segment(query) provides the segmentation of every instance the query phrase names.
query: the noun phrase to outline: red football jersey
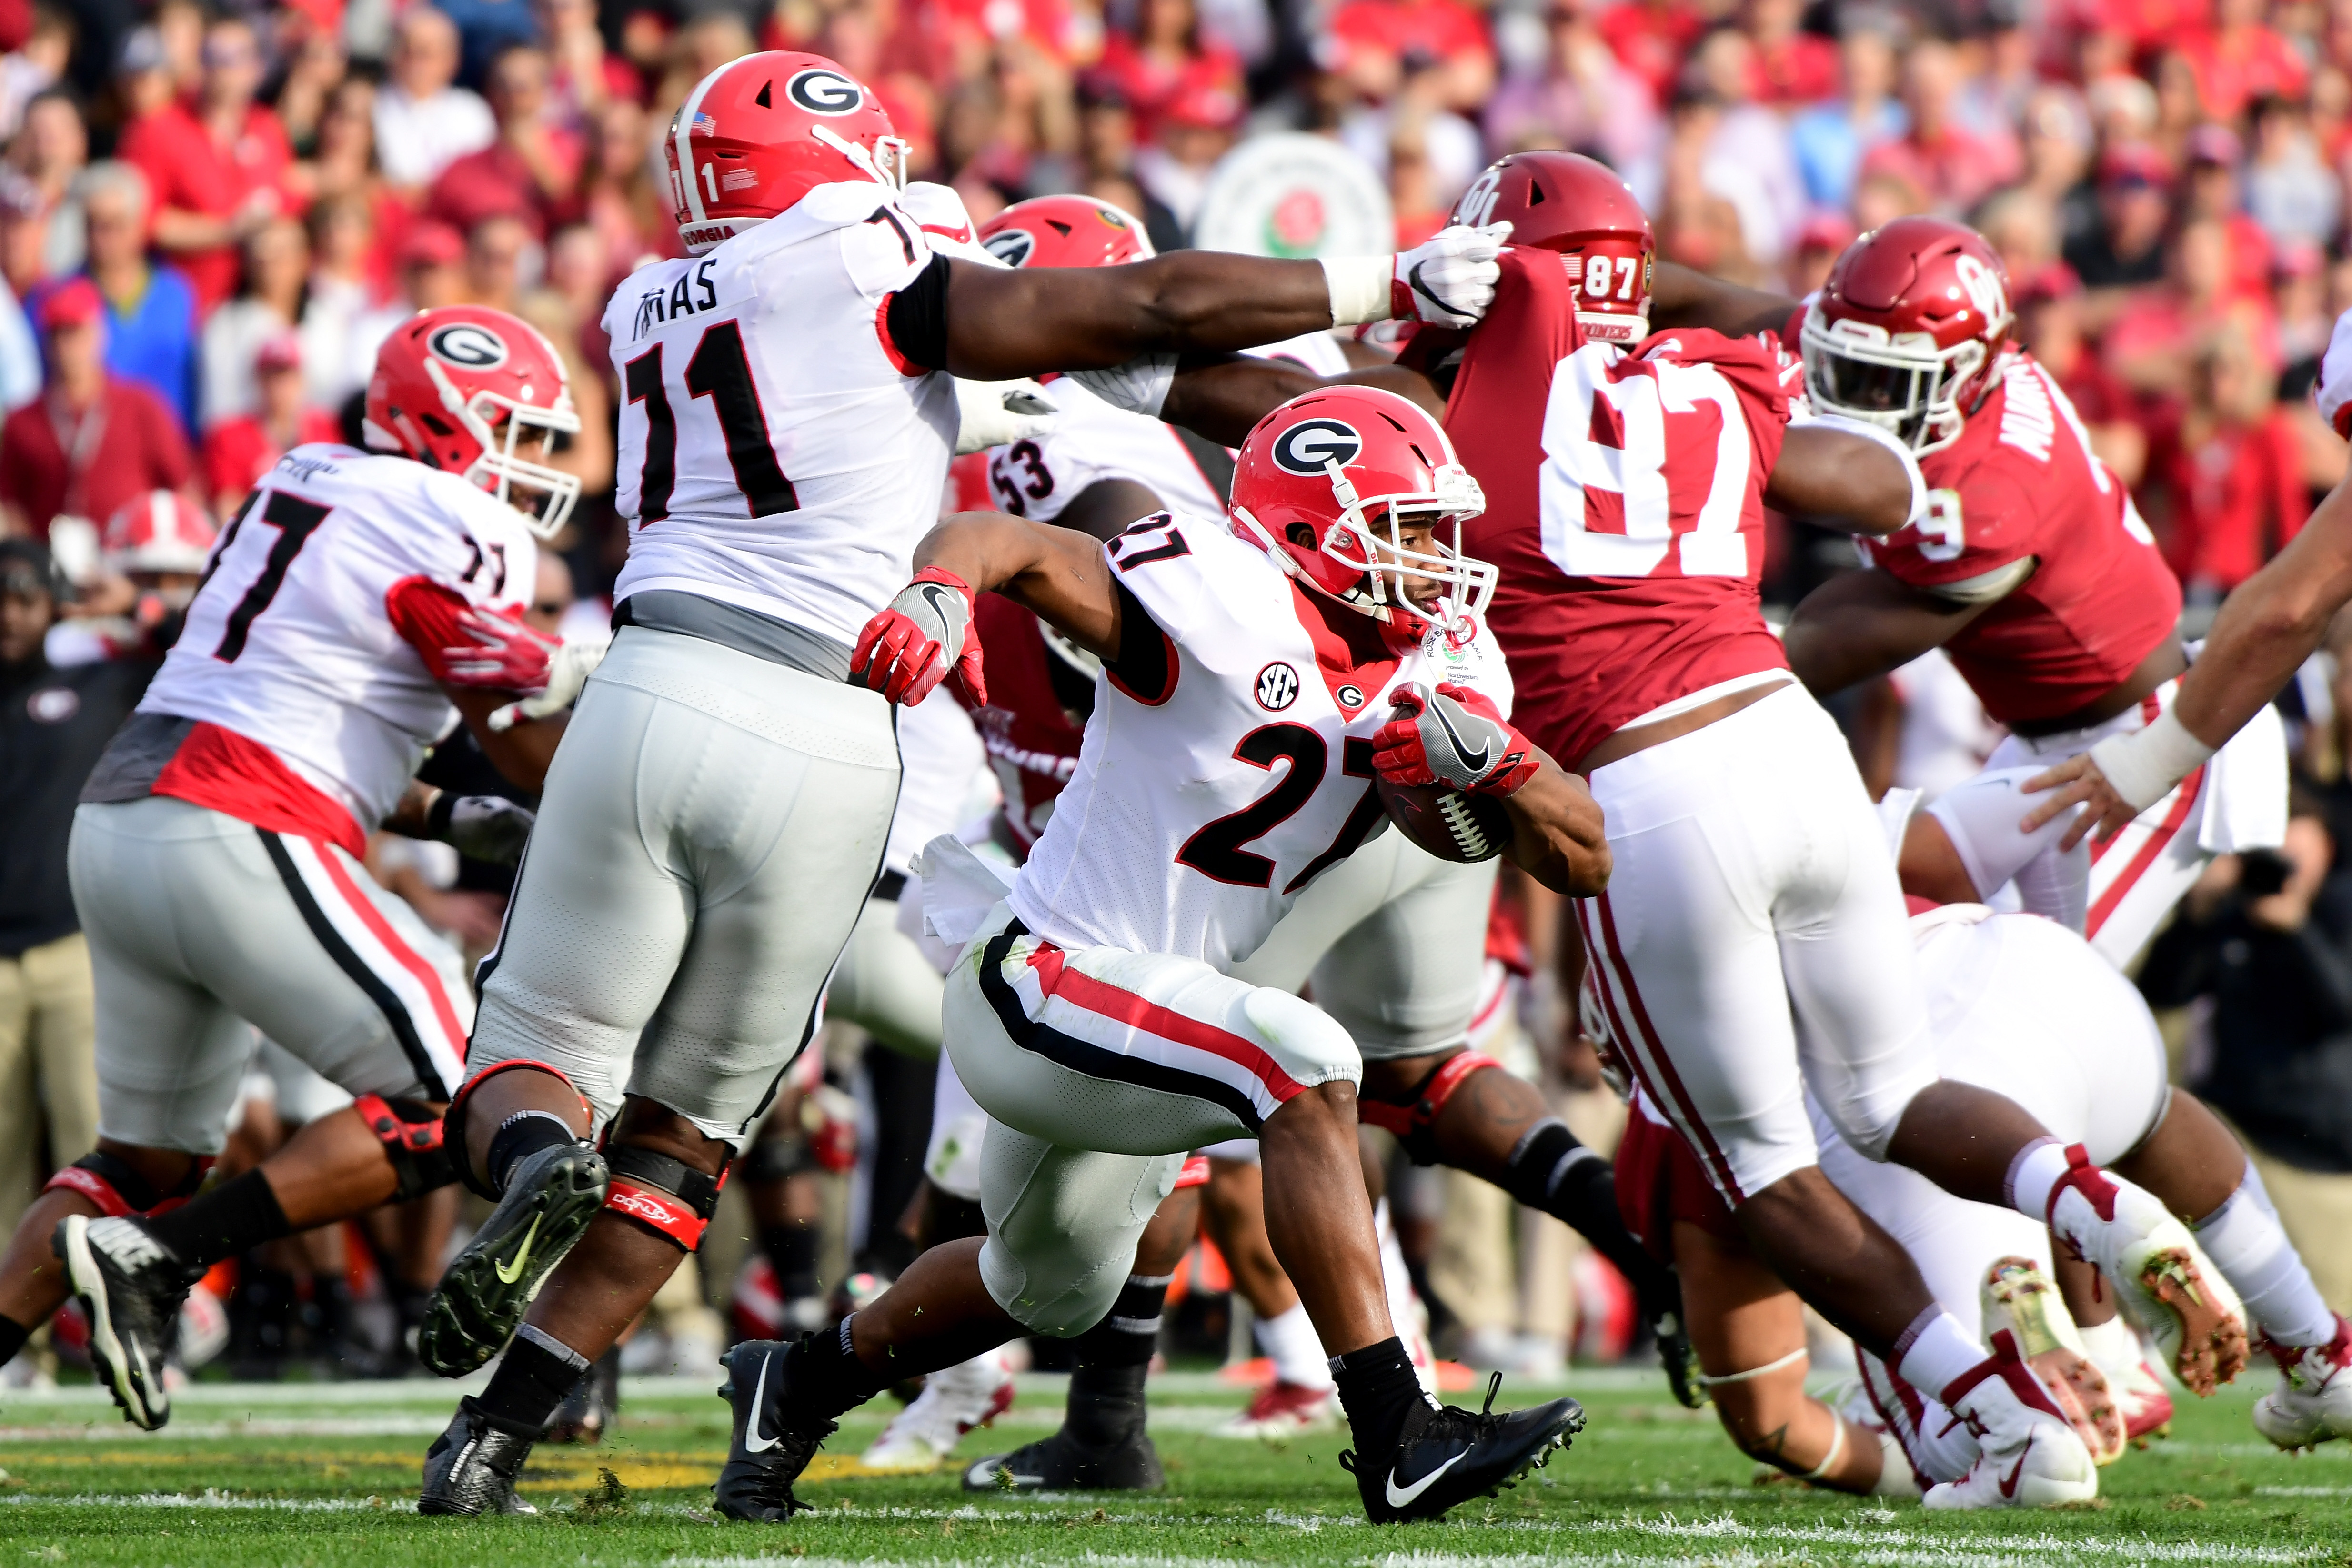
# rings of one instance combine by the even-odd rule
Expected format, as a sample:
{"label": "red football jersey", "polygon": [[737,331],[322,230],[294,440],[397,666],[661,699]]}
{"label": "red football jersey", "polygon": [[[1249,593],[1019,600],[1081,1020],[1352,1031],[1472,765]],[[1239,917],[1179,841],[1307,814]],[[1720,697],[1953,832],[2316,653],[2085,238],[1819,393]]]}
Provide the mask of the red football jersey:
{"label": "red football jersey", "polygon": [[1548,250],[1507,249],[1496,300],[1469,341],[1445,418],[1460,458],[1484,488],[1488,510],[1465,530],[1465,552],[1497,565],[1501,578],[1488,619],[1512,670],[1519,699],[1514,721],[1565,766],[1639,716],[1694,691],[1787,664],[1780,643],[1760,618],[1759,580],[1765,559],[1763,488],[1780,451],[1801,366],[1768,334],[1737,341],[1706,330],[1657,333],[1633,351],[1585,341],[1576,319],[1577,277],[1568,259]]}
{"label": "red football jersey", "polygon": [[[1046,647],[1039,620],[1033,612],[996,594],[979,595],[976,615],[990,700],[972,713],[989,761],[1004,795],[1001,816],[1014,846],[1025,855],[1045,829],[1055,802],[1076,770],[1084,731],[1084,714],[1073,722],[1049,662],[1059,658]],[[1061,677],[1066,684],[1079,679],[1074,670]]]}
{"label": "red football jersey", "polygon": [[2006,723],[2046,720],[2071,713],[2116,688],[2174,630],[2181,607],[2181,591],[2121,483],[2092,455],[2082,421],[2053,377],[2026,353],[2013,356],[1998,388],[1969,418],[1957,442],[1920,462],[1931,495],[1926,518],[1867,546],[1875,562],[1905,583],[1927,589],[1975,578],[2032,555],[2040,563],[2031,576],[1947,643],[1947,652],[1992,717]]}

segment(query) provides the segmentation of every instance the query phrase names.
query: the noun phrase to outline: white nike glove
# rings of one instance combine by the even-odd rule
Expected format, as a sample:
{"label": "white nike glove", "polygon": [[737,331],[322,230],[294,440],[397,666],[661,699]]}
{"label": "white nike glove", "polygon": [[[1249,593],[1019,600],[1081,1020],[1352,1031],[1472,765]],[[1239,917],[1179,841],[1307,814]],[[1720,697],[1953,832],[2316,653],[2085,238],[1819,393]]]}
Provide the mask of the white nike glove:
{"label": "white nike glove", "polygon": [[997,382],[979,382],[956,378],[955,384],[961,420],[955,449],[957,457],[1049,434],[1058,413],[1038,383],[1025,378]]}
{"label": "white nike glove", "polygon": [[2352,437],[2352,310],[2347,310],[2336,322],[2331,341],[2323,359],[2320,376],[2314,393],[2320,413],[2340,437]]}
{"label": "white nike glove", "polygon": [[1459,226],[1445,228],[1421,246],[1394,256],[1390,315],[1444,327],[1467,328],[1481,319],[1493,301],[1499,275],[1498,256],[1512,229],[1507,221],[1475,228]]}
{"label": "white nike glove", "polygon": [[1157,418],[1177,372],[1178,354],[1171,353],[1146,355],[1107,369],[1069,372],[1066,377],[1115,407]]}
{"label": "white nike glove", "polygon": [[542,720],[572,705],[611,647],[610,636],[592,636],[564,639],[550,656],[548,683],[543,690],[529,698],[498,708],[488,716],[488,726],[495,732],[503,732],[520,721]]}
{"label": "white nike glove", "polygon": [[532,810],[498,795],[460,796],[444,790],[433,802],[426,817],[426,837],[450,845],[465,857],[498,864],[513,864],[520,858],[536,818]]}

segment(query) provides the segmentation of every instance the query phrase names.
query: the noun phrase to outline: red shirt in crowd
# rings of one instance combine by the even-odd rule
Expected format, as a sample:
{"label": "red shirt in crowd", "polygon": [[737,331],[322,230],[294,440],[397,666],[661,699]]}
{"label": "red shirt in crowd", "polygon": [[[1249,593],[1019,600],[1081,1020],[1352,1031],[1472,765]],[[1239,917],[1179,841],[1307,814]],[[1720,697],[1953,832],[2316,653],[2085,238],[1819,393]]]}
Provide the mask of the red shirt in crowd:
{"label": "red shirt in crowd", "polygon": [[1454,0],[1349,0],[1335,15],[1329,30],[1333,40],[1348,52],[1369,51],[1401,58],[1415,52],[1438,61],[1491,53],[1486,26],[1478,13]]}
{"label": "red shirt in crowd", "polygon": [[[290,148],[278,118],[267,106],[253,105],[238,135],[226,150],[216,144],[188,104],[174,102],[156,110],[127,128],[119,142],[118,156],[140,168],[149,182],[156,210],[175,209],[225,219],[236,215],[257,190],[276,189],[290,211],[295,205],[282,182],[292,158]],[[196,290],[200,313],[208,312],[235,290],[241,265],[236,246],[226,244],[203,250],[177,252],[173,258],[186,272]]]}
{"label": "red shirt in crowd", "polygon": [[1124,35],[1113,34],[1108,40],[1097,70],[1118,86],[1134,110],[1138,142],[1148,142],[1157,140],[1157,128],[1166,109],[1182,91],[1199,85],[1221,86],[1239,97],[1244,91],[1244,74],[1239,56],[1219,45],[1202,44],[1187,58],[1171,63],[1146,56]]}
{"label": "red shirt in crowd", "polygon": [[1799,32],[1771,44],[1759,43],[1754,49],[1749,79],[1751,94],[1758,102],[1777,107],[1807,106],[1836,96],[1842,82],[1838,47],[1824,37]]}
{"label": "red shirt in crowd", "polygon": [[517,216],[531,227],[535,237],[541,239],[576,214],[577,202],[572,195],[583,158],[578,138],[551,131],[551,152],[562,174],[562,187],[555,193],[542,190],[526,159],[503,141],[455,160],[431,185],[425,214],[467,234],[486,218]]}
{"label": "red shirt in crowd", "polygon": [[[286,448],[278,444],[258,415],[247,415],[226,419],[215,426],[205,437],[202,454],[207,501],[226,493],[242,496],[282,457]],[[295,444],[341,441],[341,435],[335,416],[323,410],[305,407],[299,416]]]}
{"label": "red shirt in crowd", "polygon": [[2158,433],[2149,464],[2151,475],[2161,479],[2172,499],[2172,524],[2164,543],[2165,556],[2182,583],[2226,593],[2252,574],[2300,530],[2311,511],[2295,431],[2287,415],[2275,407],[2252,426],[2221,426],[2191,444],[2178,425]]}
{"label": "red shirt in crowd", "polygon": [[2253,25],[2224,29],[2202,30],[2181,41],[2179,48],[2193,68],[2205,114],[2219,121],[2235,121],[2252,100],[2271,94],[2300,101],[2305,92],[2310,68],[2285,38],[2266,26]]}
{"label": "red shirt in crowd", "polygon": [[1687,53],[1706,24],[1697,11],[1682,0],[1637,0],[1601,12],[1597,26],[1622,66],[1648,84],[1660,107],[1665,106]]}
{"label": "red shirt in crowd", "polygon": [[100,524],[122,505],[154,489],[178,489],[192,477],[191,457],[173,414],[155,395],[140,384],[109,376],[101,400],[79,421],[57,407],[54,396],[43,397],[10,414],[0,429],[0,498],[24,516],[35,538],[47,539],[52,519],[61,514],[82,516]]}
{"label": "red shirt in crowd", "polygon": [[1864,155],[1860,167],[1860,179],[1886,173],[1905,180],[1920,191],[1931,206],[1955,212],[1967,208],[2015,174],[2015,161],[2003,148],[1958,127],[1948,127],[1930,141],[1915,132],[1874,147]]}

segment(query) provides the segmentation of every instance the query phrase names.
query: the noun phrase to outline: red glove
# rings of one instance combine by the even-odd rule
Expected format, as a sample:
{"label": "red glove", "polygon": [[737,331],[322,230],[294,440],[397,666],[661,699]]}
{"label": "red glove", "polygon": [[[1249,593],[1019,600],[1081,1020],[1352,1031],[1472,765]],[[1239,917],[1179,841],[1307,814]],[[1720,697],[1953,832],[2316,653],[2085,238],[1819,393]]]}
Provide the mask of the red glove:
{"label": "red glove", "polygon": [[514,617],[477,610],[468,610],[457,616],[457,629],[463,641],[441,650],[440,678],[454,685],[533,695],[548,687],[551,658],[560,643]]}
{"label": "red glove", "polygon": [[950,674],[975,707],[986,705],[986,692],[972,590],[961,578],[938,567],[926,567],[866,624],[853,652],[851,674],[894,703],[911,706],[920,702]]}
{"label": "red glove", "polygon": [[1538,771],[1541,758],[1531,743],[1505,720],[1489,698],[1469,687],[1441,683],[1433,692],[1414,682],[1400,689],[1393,699],[1392,718],[1374,734],[1372,764],[1378,774],[1400,785],[1441,784],[1502,796],[1517,792]]}

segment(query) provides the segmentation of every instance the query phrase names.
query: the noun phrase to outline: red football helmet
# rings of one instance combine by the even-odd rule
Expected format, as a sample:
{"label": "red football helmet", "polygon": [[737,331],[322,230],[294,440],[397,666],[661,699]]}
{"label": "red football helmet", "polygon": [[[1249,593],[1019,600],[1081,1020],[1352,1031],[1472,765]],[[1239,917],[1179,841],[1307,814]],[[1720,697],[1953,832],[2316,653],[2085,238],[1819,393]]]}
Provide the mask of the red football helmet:
{"label": "red football helmet", "polygon": [[1032,198],[1009,206],[979,229],[981,245],[1010,267],[1052,268],[1116,265],[1152,258],[1156,253],[1138,219],[1115,205],[1085,195],[1066,195]]}
{"label": "red football helmet", "polygon": [[1858,239],[1838,258],[1825,285],[1807,310],[1801,333],[1808,394],[1815,408],[1879,424],[1923,455],[1957,440],[1966,418],[1999,382],[2013,323],[2007,272],[1997,252],[1975,231],[1958,223],[1916,216],[1895,220]]}
{"label": "red football helmet", "polygon": [[1511,154],[1487,166],[1458,199],[1448,223],[1475,226],[1506,220],[1513,224],[1510,244],[1561,252],[1580,292],[1579,320],[1590,340],[1611,342],[1634,342],[1648,335],[1648,313],[1654,276],[1655,247],[1649,219],[1621,177],[1595,160],[1566,152],[1538,151]]}
{"label": "red football helmet", "polygon": [[[554,348],[534,326],[503,311],[478,306],[448,306],[420,311],[394,329],[380,348],[366,394],[364,435],[371,450],[401,453],[432,467],[460,475],[523,513],[534,533],[547,539],[559,531],[581,494],[579,479],[525,455],[524,432],[541,432],[542,458],[557,434],[576,435],[582,427],[569,397],[567,372]],[[529,486],[542,497],[536,514],[513,493],[515,485]]]}
{"label": "red football helmet", "polygon": [[689,255],[700,256],[727,238],[791,208],[818,184],[865,180],[900,189],[906,183],[909,152],[875,93],[828,58],[810,53],[771,51],[744,56],[704,77],[680,106],[667,135],[668,174],[678,231]]}
{"label": "red football helmet", "polygon": [[[1336,386],[1302,395],[1271,412],[1252,430],[1235,461],[1230,520],[1238,536],[1260,545],[1294,577],[1359,611],[1403,629],[1420,630],[1394,615],[1399,608],[1420,621],[1451,627],[1483,612],[1496,584],[1496,568],[1459,553],[1460,524],[1486,510],[1477,481],[1461,466],[1442,426],[1416,405],[1392,392],[1360,386]],[[1416,518],[1453,523],[1451,542],[1433,534],[1429,551],[1408,549],[1402,541],[1402,526]],[[1423,608],[1406,590],[1409,583],[1440,583],[1444,595],[1435,612]]]}
{"label": "red football helmet", "polygon": [[217,531],[200,507],[175,491],[158,489],[123,504],[108,519],[101,535],[104,563],[110,571],[126,576],[140,573],[192,576],[203,573]]}

